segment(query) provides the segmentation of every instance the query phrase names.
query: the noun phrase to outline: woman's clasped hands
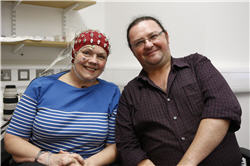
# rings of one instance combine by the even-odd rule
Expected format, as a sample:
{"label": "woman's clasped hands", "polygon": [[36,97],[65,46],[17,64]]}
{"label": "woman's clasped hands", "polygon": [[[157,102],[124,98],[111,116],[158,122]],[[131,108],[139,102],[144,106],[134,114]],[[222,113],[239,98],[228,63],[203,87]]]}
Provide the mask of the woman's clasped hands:
{"label": "woman's clasped hands", "polygon": [[55,158],[51,161],[49,166],[101,166],[93,161],[95,160],[91,160],[91,157],[87,159],[84,160],[79,154],[75,153],[68,152],[64,151],[61,150],[58,154],[55,154]]}
{"label": "woman's clasped hands", "polygon": [[72,153],[63,151],[58,152],[60,153],[51,153],[49,152],[45,153],[39,157],[38,162],[39,162],[48,166],[84,166],[85,164],[84,160],[80,155],[76,153]]}

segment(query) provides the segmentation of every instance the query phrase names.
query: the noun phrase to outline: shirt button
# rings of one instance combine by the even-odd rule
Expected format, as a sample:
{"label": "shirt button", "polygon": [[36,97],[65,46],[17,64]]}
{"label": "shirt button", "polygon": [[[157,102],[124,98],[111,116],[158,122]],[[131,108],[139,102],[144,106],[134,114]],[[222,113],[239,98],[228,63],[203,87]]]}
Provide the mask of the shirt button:
{"label": "shirt button", "polygon": [[172,100],[169,98],[167,98],[168,103],[170,101]]}
{"label": "shirt button", "polygon": [[177,116],[173,116],[173,119],[176,120],[177,120]]}
{"label": "shirt button", "polygon": [[185,137],[181,137],[181,140],[184,141],[185,141],[186,138]]}

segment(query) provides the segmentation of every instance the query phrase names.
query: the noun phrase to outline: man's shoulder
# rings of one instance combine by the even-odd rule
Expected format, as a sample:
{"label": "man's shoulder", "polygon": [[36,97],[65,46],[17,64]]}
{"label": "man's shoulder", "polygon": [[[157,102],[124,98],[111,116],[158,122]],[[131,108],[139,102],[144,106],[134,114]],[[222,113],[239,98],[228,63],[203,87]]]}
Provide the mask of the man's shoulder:
{"label": "man's shoulder", "polygon": [[197,53],[193,53],[195,54],[191,54],[187,56],[183,57],[184,60],[188,62],[197,62],[205,58],[207,58],[201,54]]}
{"label": "man's shoulder", "polygon": [[139,84],[141,82],[137,81],[139,80],[139,76],[137,76],[135,77],[127,83],[127,86],[133,87]]}
{"label": "man's shoulder", "polygon": [[188,64],[192,66],[194,66],[199,63],[203,63],[209,61],[209,59],[201,54],[197,53],[193,53],[195,54],[191,54],[180,58],[175,58],[179,60],[177,61],[181,61]]}
{"label": "man's shoulder", "polygon": [[132,80],[131,80],[128,82],[124,88],[124,91],[126,88],[126,91],[133,91],[137,89],[137,88],[141,86],[141,81],[139,81],[139,76],[134,77]]}

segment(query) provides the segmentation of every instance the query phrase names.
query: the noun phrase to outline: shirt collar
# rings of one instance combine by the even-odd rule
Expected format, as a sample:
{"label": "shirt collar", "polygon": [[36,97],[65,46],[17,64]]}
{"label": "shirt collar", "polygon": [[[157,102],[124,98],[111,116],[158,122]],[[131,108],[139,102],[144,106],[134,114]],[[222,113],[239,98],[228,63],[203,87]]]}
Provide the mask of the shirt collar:
{"label": "shirt collar", "polygon": [[187,63],[186,62],[184,58],[177,58],[171,57],[171,70],[174,70],[172,69],[176,70],[184,68],[191,66]]}
{"label": "shirt collar", "polygon": [[143,69],[142,69],[139,74],[137,78],[140,79],[144,80],[145,81],[149,80],[148,77],[148,76],[145,70]]}
{"label": "shirt collar", "polygon": [[[184,68],[191,66],[187,63],[186,62],[184,58],[175,58],[171,56],[171,71],[175,71],[179,70],[183,68]],[[151,81],[148,77],[147,73],[142,69],[137,78],[139,79],[143,79],[142,80],[151,82]]]}

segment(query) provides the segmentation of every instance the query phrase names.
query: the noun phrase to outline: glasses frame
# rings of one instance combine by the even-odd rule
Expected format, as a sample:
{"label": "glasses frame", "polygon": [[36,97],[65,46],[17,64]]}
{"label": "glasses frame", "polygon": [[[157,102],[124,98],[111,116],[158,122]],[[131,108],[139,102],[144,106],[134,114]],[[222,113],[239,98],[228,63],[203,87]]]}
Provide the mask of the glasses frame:
{"label": "glasses frame", "polygon": [[143,39],[143,38],[136,41],[132,44],[131,45],[132,47],[137,49],[140,48],[144,48],[146,43],[146,41],[148,41],[152,43],[153,43],[158,40],[160,36],[164,31],[162,29],[162,31],[155,33],[154,32],[150,35],[147,37]]}
{"label": "glasses frame", "polygon": [[87,61],[91,60],[95,55],[96,57],[96,59],[98,63],[104,62],[107,61],[108,57],[107,53],[106,55],[103,55],[103,53],[97,53],[93,51],[93,47],[94,49],[93,45],[92,48],[90,45],[90,48],[88,47],[80,49],[77,53],[78,54],[80,54],[81,58],[80,56],[80,61],[83,62],[87,60]]}

